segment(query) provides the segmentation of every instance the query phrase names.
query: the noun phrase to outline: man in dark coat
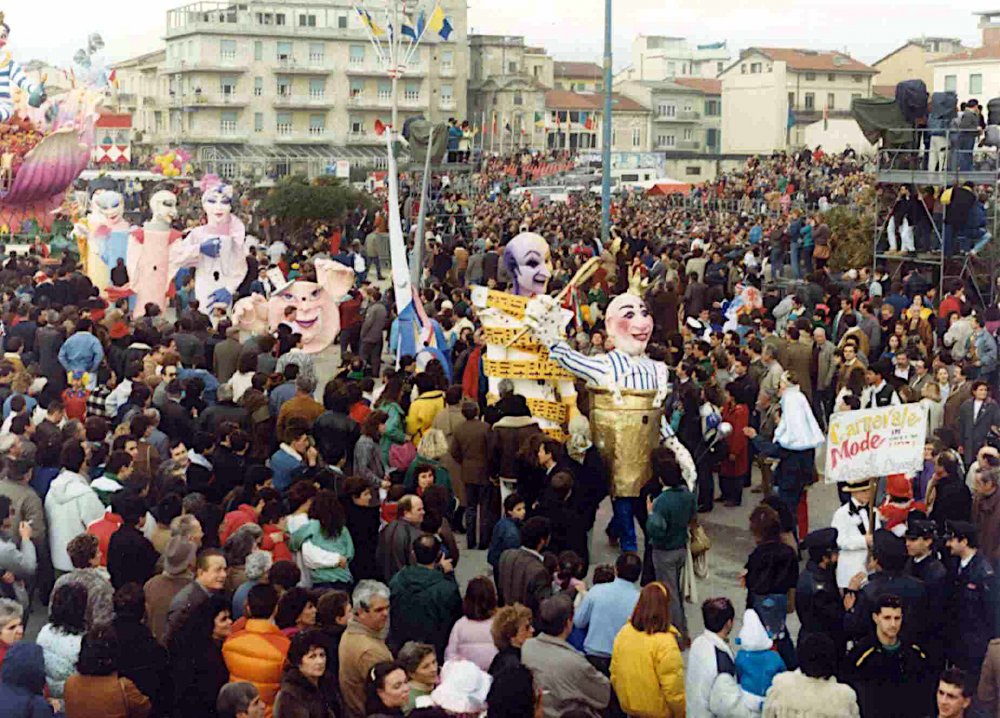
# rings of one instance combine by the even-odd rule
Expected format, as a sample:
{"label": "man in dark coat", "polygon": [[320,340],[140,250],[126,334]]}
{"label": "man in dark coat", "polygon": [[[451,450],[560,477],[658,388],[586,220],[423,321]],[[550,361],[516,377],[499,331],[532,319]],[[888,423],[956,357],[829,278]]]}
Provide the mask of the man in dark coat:
{"label": "man in dark coat", "polygon": [[497,520],[492,511],[491,498],[493,487],[490,481],[489,463],[490,427],[478,417],[478,406],[471,402],[464,402],[461,408],[462,416],[466,420],[456,425],[450,446],[451,457],[458,463],[466,492],[466,511],[465,522],[469,549],[488,548],[493,527]]}
{"label": "man in dark coat", "polygon": [[243,347],[239,341],[239,328],[230,326],[226,331],[224,340],[215,345],[213,353],[213,371],[220,383],[227,383],[236,370],[238,359]]}
{"label": "man in dark coat", "polygon": [[919,647],[901,638],[901,632],[906,619],[902,599],[891,594],[883,594],[871,609],[870,616],[876,630],[858,641],[848,654],[841,673],[841,680],[852,686],[857,695],[862,718],[905,718],[928,715],[934,706],[933,675],[929,672],[926,657]]}
{"label": "man in dark coat", "polygon": [[508,549],[501,554],[498,569],[499,583],[497,587],[500,599],[505,606],[520,603],[537,612],[542,600],[553,595],[552,576],[543,564],[542,555],[549,543],[551,536],[551,525],[548,519],[537,515],[526,521],[521,530],[521,547]]}
{"label": "man in dark coat", "polygon": [[39,316],[39,326],[35,336],[35,340],[40,372],[51,382],[56,382],[60,388],[66,385],[66,372],[58,360],[58,354],[65,340],[65,333],[58,324],[58,315],[54,310]]}
{"label": "man in dark coat", "polygon": [[946,545],[951,555],[960,561],[955,574],[950,606],[946,613],[952,619],[948,656],[950,661],[971,675],[979,675],[989,642],[995,635],[995,614],[996,592],[994,571],[988,559],[977,551],[977,527],[966,521],[949,521],[946,528]]}
{"label": "man in dark coat", "polygon": [[959,413],[959,440],[961,452],[966,465],[970,465],[976,460],[976,456],[980,448],[984,445],[992,427],[1000,425],[1000,406],[996,402],[989,398],[989,386],[986,381],[978,380],[972,383],[972,396],[962,404]]}
{"label": "man in dark coat", "polygon": [[[929,607],[926,589],[918,579],[903,573],[908,557],[904,540],[885,529],[878,529],[873,534],[873,559],[876,569],[870,576],[866,585],[856,596],[845,617],[845,627],[849,636],[857,641],[873,631],[871,615],[876,612],[882,595],[893,595],[901,601],[907,619],[901,635],[906,642],[922,645]],[[852,603],[849,597],[846,603]]]}
{"label": "man in dark coat", "polygon": [[928,595],[930,610],[925,618],[925,625],[921,647],[927,655],[931,667],[937,670],[944,667],[944,648],[946,640],[946,612],[937,608],[946,606],[951,588],[951,582],[946,567],[938,558],[934,550],[936,527],[935,523],[925,518],[918,518],[918,514],[913,512],[907,522],[907,529],[905,537],[907,552],[909,556],[905,571],[909,575],[923,582]]}
{"label": "man in dark coat", "polygon": [[111,535],[108,547],[107,566],[113,587],[117,589],[128,583],[144,584],[156,574],[156,562],[160,556],[149,540],[144,537],[139,527],[141,521],[145,518],[146,508],[144,499],[128,490],[121,490],[112,496],[112,510],[123,518],[121,527]]}
{"label": "man in dark coat", "polygon": [[160,411],[161,415],[160,429],[172,439],[179,439],[187,445],[191,445],[194,432],[194,422],[190,413],[180,402],[183,395],[183,389],[181,383],[176,379],[169,382],[166,388],[167,399]]}
{"label": "man in dark coat", "polygon": [[825,634],[833,640],[839,658],[843,656],[846,648],[846,639],[843,628],[844,614],[843,602],[837,585],[835,569],[839,552],[837,541],[838,529],[830,527],[815,531],[806,536],[799,546],[808,551],[809,558],[806,568],[799,576],[795,597],[795,606],[801,625],[798,637],[799,644],[809,634]]}
{"label": "man in dark coat", "polygon": [[462,617],[462,598],[455,577],[451,560],[443,557],[441,541],[435,535],[425,534],[415,539],[412,545],[414,565],[405,566],[393,577],[389,584],[390,591],[395,595],[406,598],[390,603],[390,630],[387,643],[396,654],[407,641],[425,642],[434,646],[440,663],[444,661],[444,650],[455,622]]}
{"label": "man in dark coat", "polygon": [[414,540],[421,535],[420,527],[425,513],[422,499],[414,495],[402,496],[398,503],[397,518],[381,530],[376,551],[376,568],[379,578],[388,584],[396,573],[403,567],[412,564],[412,545]]}

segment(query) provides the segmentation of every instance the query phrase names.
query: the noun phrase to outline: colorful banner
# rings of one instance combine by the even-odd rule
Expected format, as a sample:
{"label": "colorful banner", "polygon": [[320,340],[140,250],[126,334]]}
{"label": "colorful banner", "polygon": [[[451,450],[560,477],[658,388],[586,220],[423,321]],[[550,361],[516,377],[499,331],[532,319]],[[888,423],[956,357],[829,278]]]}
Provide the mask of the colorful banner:
{"label": "colorful banner", "polygon": [[916,473],[923,467],[923,453],[927,426],[926,409],[918,404],[903,405],[831,414],[826,446],[825,478],[827,483],[837,483],[882,476],[895,473]]}

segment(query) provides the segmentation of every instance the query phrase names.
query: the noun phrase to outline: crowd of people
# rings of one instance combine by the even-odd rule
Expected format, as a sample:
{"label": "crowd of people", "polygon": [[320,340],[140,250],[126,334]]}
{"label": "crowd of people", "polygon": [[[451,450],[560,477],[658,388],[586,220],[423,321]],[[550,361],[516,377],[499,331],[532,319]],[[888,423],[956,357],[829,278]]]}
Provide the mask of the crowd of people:
{"label": "crowd of people", "polygon": [[[304,352],[291,312],[275,333],[245,334],[220,310],[207,315],[182,282],[171,317],[153,310],[140,319],[101,298],[72,259],[42,264],[34,251],[1,267],[3,355],[0,359],[0,718],[122,716],[374,717],[785,716],[972,716],[972,702],[1000,716],[1000,651],[994,566],[1000,555],[1000,475],[997,330],[1000,309],[976,306],[958,281],[939,296],[929,272],[833,271],[828,263],[838,239],[824,218],[829,205],[852,203],[875,182],[852,152],[833,157],[819,150],[760,159],[695,189],[698,206],[626,193],[615,199],[613,242],[602,246],[593,199],[551,203],[511,195],[509,181],[563,155],[485,159],[473,183],[493,198],[472,203],[468,191],[436,178],[421,291],[424,310],[443,330],[438,359],[397,354],[392,291],[381,286],[386,209],[353,211],[344,221],[286,237],[244,208],[260,239],[239,295],[274,292],[270,271],[309,278],[316,258],[329,256],[355,269],[358,283],[340,303],[340,364]],[[654,356],[668,364],[672,385],[664,416],[694,462],[693,476],[669,448],[650,455],[651,478],[634,505],[635,526],[598,523],[610,479],[586,419],[585,387],[563,443],[543,432],[510,381],[489,401],[482,371],[483,339],[470,287],[508,288],[513,278],[502,248],[525,228],[543,235],[551,249],[549,292],[563,288],[587,257],[600,256],[602,269],[577,295],[579,311],[567,331],[573,347],[589,356],[615,351],[602,325],[604,309],[636,273],[648,282]],[[808,531],[808,498],[824,467],[783,448],[775,431],[783,420],[826,426],[833,412],[916,403],[926,410],[928,439],[922,472],[845,485],[830,527]],[[747,528],[755,543],[740,578],[746,605],[718,596],[699,603],[703,633],[693,636],[687,617],[699,517],[754,501]],[[594,541],[629,544],[637,526],[643,542],[608,565],[594,561]],[[489,571],[460,585],[454,569],[484,551]],[[746,285],[759,287],[761,300],[734,316],[728,309]],[[805,416],[781,417],[781,398],[801,393]],[[501,500],[499,477],[517,477],[516,491]],[[410,224],[418,209],[404,190],[402,214]],[[794,637],[785,617],[794,611],[802,627]],[[721,441],[712,431],[721,420],[733,428]]]}

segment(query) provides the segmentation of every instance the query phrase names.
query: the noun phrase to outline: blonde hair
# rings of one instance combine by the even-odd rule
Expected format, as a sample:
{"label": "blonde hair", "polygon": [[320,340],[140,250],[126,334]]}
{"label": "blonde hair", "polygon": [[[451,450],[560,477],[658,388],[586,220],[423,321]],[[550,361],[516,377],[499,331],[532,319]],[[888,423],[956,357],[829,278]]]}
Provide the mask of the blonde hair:
{"label": "blonde hair", "polygon": [[447,454],[449,450],[448,441],[443,431],[439,429],[433,428],[426,432],[419,442],[418,453],[423,457],[435,460],[439,459]]}

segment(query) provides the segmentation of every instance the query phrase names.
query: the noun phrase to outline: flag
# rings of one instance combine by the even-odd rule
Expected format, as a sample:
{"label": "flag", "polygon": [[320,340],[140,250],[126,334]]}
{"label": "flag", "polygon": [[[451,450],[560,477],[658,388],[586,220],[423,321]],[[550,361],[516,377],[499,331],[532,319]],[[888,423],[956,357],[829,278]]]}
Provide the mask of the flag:
{"label": "flag", "polygon": [[446,19],[444,12],[440,5],[436,5],[427,21],[427,27],[432,31],[440,34],[445,25]]}
{"label": "flag", "polygon": [[790,105],[788,109],[787,122],[787,129],[791,129],[795,124],[795,115],[793,110]]}
{"label": "flag", "polygon": [[542,112],[534,112],[534,123],[535,127],[542,128],[545,126],[544,116]]}
{"label": "flag", "polygon": [[374,127],[376,135],[380,136],[384,134],[386,127],[381,121],[380,119],[376,118]]}
{"label": "flag", "polygon": [[590,130],[594,130],[594,122],[593,117],[587,116],[586,121],[585,119],[584,125],[585,129]]}
{"label": "flag", "polygon": [[422,36],[425,30],[426,26],[426,16],[425,12],[422,8],[417,18],[416,32],[418,37]]}
{"label": "flag", "polygon": [[374,37],[380,37],[385,34],[385,30],[374,22],[368,10],[359,8],[357,10],[362,22],[368,29]]}
{"label": "flag", "polygon": [[441,29],[437,32],[440,38],[446,41],[448,40],[453,31],[453,27],[451,23],[448,18],[444,18]]}
{"label": "flag", "polygon": [[108,77],[108,80],[111,85],[117,88],[118,87],[117,80],[117,76],[116,69],[112,69]]}
{"label": "flag", "polygon": [[415,30],[413,26],[405,23],[401,24],[401,33],[403,37],[409,38],[414,42],[418,42],[418,35]]}
{"label": "flag", "polygon": [[555,116],[555,123],[557,128],[561,128],[560,114],[557,110],[554,114]]}

